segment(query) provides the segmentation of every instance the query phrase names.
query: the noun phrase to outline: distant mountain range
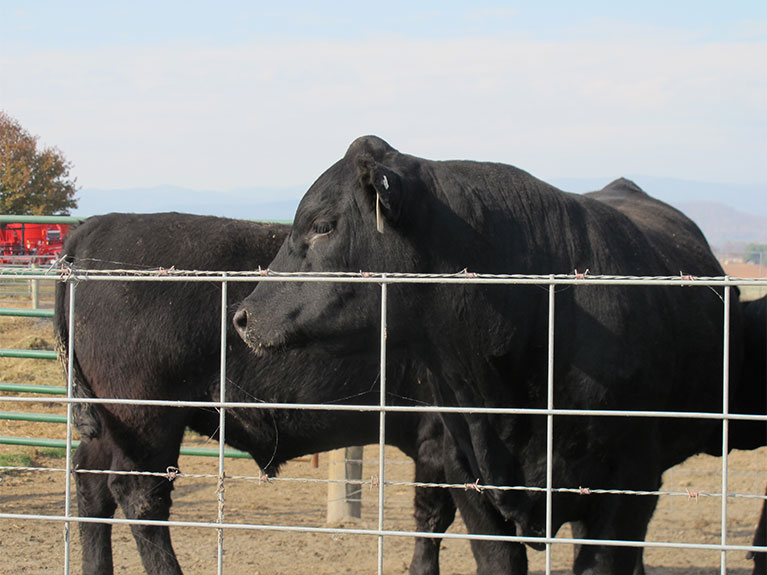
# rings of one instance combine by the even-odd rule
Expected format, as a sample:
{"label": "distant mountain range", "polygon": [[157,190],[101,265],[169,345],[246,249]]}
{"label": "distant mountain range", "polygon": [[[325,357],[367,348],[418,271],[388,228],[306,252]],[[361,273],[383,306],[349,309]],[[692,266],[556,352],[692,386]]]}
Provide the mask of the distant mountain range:
{"label": "distant mountain range", "polygon": [[767,218],[744,213],[721,203],[707,202],[682,202],[674,205],[696,222],[703,232],[711,245],[717,252],[734,254],[740,252],[747,244],[754,243],[767,244]]}
{"label": "distant mountain range", "polygon": [[[292,220],[305,188],[299,187],[281,188],[252,188],[226,191],[196,190],[171,186],[159,186],[151,188],[116,190],[84,189],[79,192],[79,206],[72,215],[87,216],[116,211],[142,213],[176,211],[248,219],[273,220]],[[628,176],[648,193],[673,205],[684,212],[700,226],[712,246],[719,250],[737,250],[751,242],[767,243],[767,186],[710,183],[641,176]],[[600,189],[610,182],[609,178],[552,179],[553,184],[564,190],[579,193]]]}

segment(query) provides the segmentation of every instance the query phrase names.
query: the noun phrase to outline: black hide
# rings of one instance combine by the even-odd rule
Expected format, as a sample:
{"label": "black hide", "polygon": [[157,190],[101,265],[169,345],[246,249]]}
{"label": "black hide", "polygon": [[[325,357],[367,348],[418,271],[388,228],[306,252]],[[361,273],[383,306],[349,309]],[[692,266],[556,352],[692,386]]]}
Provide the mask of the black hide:
{"label": "black hide", "polygon": [[[221,284],[217,282],[175,282],[77,281],[75,311],[75,394],[80,397],[219,401]],[[268,265],[290,229],[286,226],[173,213],[149,215],[113,214],[91,218],[68,235],[64,251],[68,265],[75,269],[117,269],[254,270]],[[220,417],[215,409],[90,404],[78,406],[75,419],[83,440],[75,457],[77,468],[163,472],[177,465],[180,441],[186,427],[216,438]],[[241,402],[378,403],[377,366],[367,367],[362,361],[332,360],[288,353],[274,358],[257,358],[235,333],[228,312],[227,400]],[[266,473],[274,474],[282,463],[299,455],[378,441],[378,413],[227,409],[226,443],[249,453]],[[166,520],[170,512],[172,483],[161,477],[77,474],[79,515],[91,517],[112,517],[118,504],[128,518]],[[444,482],[441,458],[442,425],[437,415],[390,415],[388,441],[416,460],[416,481]],[[132,527],[146,571],[153,574],[181,573],[166,527],[136,526]],[[454,519],[455,507],[446,489],[416,489],[416,529],[442,533]],[[111,526],[81,523],[84,574],[112,574]],[[392,372],[393,402],[410,403],[428,398],[426,385],[419,385],[417,371],[406,364]],[[437,575],[439,539],[418,539],[410,573]],[[56,296],[55,327],[59,345],[67,355],[69,284],[58,284]],[[253,289],[254,283],[229,282],[228,295],[232,308]],[[401,390],[396,382],[408,381],[411,388]]]}
{"label": "black hide", "polygon": [[[767,295],[757,300],[743,302],[744,316],[744,358],[743,379],[740,392],[731,411],[735,413],[743,413],[761,415],[767,415]],[[767,445],[767,422],[731,422],[731,432],[735,433],[736,448],[751,449]],[[767,500],[762,505],[761,514],[753,540],[753,545],[767,547]],[[754,561],[753,575],[767,575],[767,551],[758,553],[751,553],[750,556]]]}
{"label": "black hide", "polygon": [[[589,196],[565,193],[510,165],[464,161],[432,161],[400,153],[378,137],[370,136],[353,141],[345,156],[319,177],[300,202],[291,233],[270,266],[276,272],[344,271],[429,273],[566,274],[661,276],[720,276],[724,273],[697,226],[678,211],[654,199],[625,179]],[[722,410],[723,290],[700,286],[577,286],[559,289],[556,296],[554,405],[563,409],[644,410],[717,412]],[[393,353],[406,351],[419,357],[434,376],[429,378],[439,405],[538,408],[546,407],[547,355],[547,291],[538,286],[429,285],[392,285],[388,292],[388,345]],[[553,487],[654,491],[660,487],[662,471],[699,452],[720,453],[721,422],[691,419],[557,416],[554,423]],[[358,283],[260,283],[239,309],[235,321],[241,336],[264,357],[285,352],[321,350],[335,357],[378,357],[379,288]],[[539,415],[443,415],[447,429],[446,462],[449,477],[486,485],[545,486],[546,418]],[[553,504],[553,531],[570,520],[577,538],[643,540],[657,500],[653,496],[555,494]],[[545,522],[545,497],[540,492],[487,490],[457,502],[471,531],[542,536]],[[641,549],[586,544],[576,550],[574,573],[643,573]],[[737,392],[741,370],[741,321],[737,290],[732,289],[730,391]]]}

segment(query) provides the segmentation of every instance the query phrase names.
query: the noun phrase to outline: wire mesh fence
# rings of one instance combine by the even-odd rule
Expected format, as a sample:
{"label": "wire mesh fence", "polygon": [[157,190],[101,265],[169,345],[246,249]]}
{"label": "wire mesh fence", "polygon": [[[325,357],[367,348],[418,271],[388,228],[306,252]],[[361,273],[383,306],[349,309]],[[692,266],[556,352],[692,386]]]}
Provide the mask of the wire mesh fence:
{"label": "wire mesh fence", "polygon": [[[714,483],[685,480],[689,488],[649,491],[602,489],[600,485],[555,487],[552,477],[553,428],[557,417],[690,418],[722,421],[722,450],[727,453],[727,428],[731,421],[759,421],[767,425],[767,416],[730,413],[726,406],[720,413],[590,409],[566,410],[555,408],[553,398],[555,345],[554,321],[557,290],[573,286],[603,285],[723,289],[723,323],[728,330],[731,289],[738,286],[760,289],[767,287],[767,279],[670,277],[616,277],[575,275],[543,276],[480,275],[463,272],[455,275],[361,274],[274,274],[265,270],[251,273],[200,272],[173,270],[111,270],[89,271],[64,268],[56,271],[57,279],[70,284],[69,366],[66,397],[41,397],[22,394],[0,397],[7,404],[54,404],[66,407],[66,455],[62,466],[46,466],[44,473],[63,475],[63,495],[52,497],[57,512],[41,512],[7,504],[15,478],[2,480],[3,504],[0,510],[0,521],[13,525],[32,523],[63,526],[61,569],[66,573],[77,572],[74,526],[81,523],[109,523],[118,529],[131,524],[165,525],[182,530],[177,542],[183,539],[183,529],[202,529],[214,534],[205,556],[214,556],[216,572],[238,572],[246,544],[241,535],[256,536],[267,532],[274,535],[324,537],[334,542],[340,538],[366,541],[364,555],[375,555],[375,563],[368,561],[362,571],[385,573],[401,572],[403,567],[385,559],[392,547],[416,537],[463,541],[464,556],[468,556],[465,540],[494,540],[540,544],[546,549],[541,570],[547,573],[560,569],[562,550],[578,545],[611,544],[646,548],[648,558],[654,550],[694,550],[714,558],[711,568],[726,573],[734,552],[742,555],[759,549],[750,546],[750,534],[731,526],[733,509],[742,514],[740,503],[750,501],[752,517],[744,520],[755,524],[755,510],[765,497],[762,493],[767,474],[764,450],[755,453],[758,463],[744,469],[729,467],[732,456],[720,458],[717,470],[707,469],[705,474],[718,476]],[[549,292],[548,400],[546,408],[528,409],[509,407],[457,406],[447,407],[392,405],[387,399],[387,313],[389,285],[418,283],[505,285],[536,285]],[[226,401],[228,380],[226,375],[228,310],[227,285],[232,282],[255,281],[372,283],[381,289],[379,402],[375,404],[330,404]],[[180,401],[127,398],[76,398],[72,392],[72,363],[75,351],[77,288],[80,283],[103,281],[215,282],[221,284],[221,368],[219,401]],[[80,517],[75,511],[72,474],[86,471],[72,470],[73,406],[89,404],[215,408],[219,415],[217,468],[200,472],[188,471],[183,464],[158,474],[178,487],[198,482],[215,495],[200,519],[200,506],[187,502],[188,509],[175,509],[170,521],[139,521],[117,518]],[[297,517],[272,523],[256,508],[246,515],[229,506],[229,486],[239,485],[260,492],[257,507],[279,506],[292,497],[285,491],[275,498],[270,493],[276,488],[327,488],[327,475],[267,477],[258,472],[247,474],[232,471],[233,463],[225,460],[227,409],[317,410],[332,418],[334,412],[370,412],[379,414],[379,443],[366,467],[376,471],[356,483],[361,486],[366,519],[358,525],[325,526]],[[533,415],[547,418],[546,482],[542,485],[497,485],[426,483],[414,482],[409,467],[386,461],[387,413],[484,413],[494,416]],[[669,503],[655,514],[673,525],[675,513],[689,513],[689,509],[674,511],[679,503],[707,506],[707,514],[718,514],[718,528],[702,537],[679,533],[661,540],[650,538],[646,541],[598,541],[582,539],[567,531],[557,534],[552,529],[552,496],[556,493],[570,493],[581,497],[617,493],[639,497],[656,494]],[[401,518],[415,486],[462,491],[534,491],[546,494],[546,534],[540,537],[476,535],[459,528],[445,534],[416,532]],[[291,556],[283,556],[281,565],[261,566],[266,572],[291,572]],[[727,340],[725,336],[721,395],[728,397]],[[87,471],[112,476],[122,473],[138,476],[146,472],[102,470]],[[732,489],[733,477],[747,478],[748,490]],[[6,465],[8,471],[35,473],[28,466]],[[443,572],[472,572],[471,564],[457,568],[443,567]],[[50,279],[50,275],[25,272],[24,278]],[[321,496],[316,505],[325,505]]]}

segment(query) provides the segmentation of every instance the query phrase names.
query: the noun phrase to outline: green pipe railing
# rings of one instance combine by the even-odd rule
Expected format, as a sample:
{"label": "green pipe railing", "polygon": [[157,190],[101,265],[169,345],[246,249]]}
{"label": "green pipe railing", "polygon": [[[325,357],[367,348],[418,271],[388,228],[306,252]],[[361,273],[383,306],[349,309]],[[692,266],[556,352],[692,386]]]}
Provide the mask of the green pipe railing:
{"label": "green pipe railing", "polygon": [[12,308],[0,308],[0,316],[34,317],[41,318],[54,318],[54,309],[46,309]]}
{"label": "green pipe railing", "polygon": [[58,355],[57,351],[45,350],[0,349],[0,357],[34,359],[41,359],[54,360],[58,359]]}
{"label": "green pipe railing", "polygon": [[[24,412],[0,412],[0,420],[23,421],[49,423],[67,423],[67,416],[59,414],[47,414]],[[55,447],[66,448],[65,440],[0,436],[0,444],[5,444],[44,447]],[[218,456],[220,451],[216,448],[190,447],[181,447],[181,455],[204,456]],[[229,449],[224,451],[224,456],[232,458],[250,458],[249,454],[236,450]],[[79,441],[73,441],[73,449],[79,445]]]}
{"label": "green pipe railing", "polygon": [[75,216],[70,216],[34,215],[22,215],[0,214],[0,223],[31,223],[54,224],[77,224],[82,222],[87,218]]}
{"label": "green pipe railing", "polygon": [[54,423],[66,423],[67,419],[65,415],[55,414],[46,414],[26,412],[0,412],[0,420],[23,421],[37,422]]}
{"label": "green pipe railing", "polygon": [[[42,438],[30,438],[10,436],[0,436],[0,444],[27,446],[51,448],[66,448],[66,440]],[[75,439],[72,443],[72,447],[75,448],[79,445],[80,441]]]}
{"label": "green pipe railing", "polygon": [[[60,439],[36,438],[29,438],[9,436],[0,436],[0,444],[37,447],[66,449],[66,440]],[[180,451],[180,455],[194,456],[219,457],[219,448],[189,447],[182,447]],[[249,454],[241,451],[228,449],[224,451],[224,456],[230,458],[241,458],[246,459],[251,458]],[[72,449],[78,448],[80,440],[72,440]]]}
{"label": "green pipe railing", "polygon": [[66,387],[64,386],[43,385],[10,383],[0,383],[0,391],[7,391],[21,393],[34,393],[50,395],[66,395]]}
{"label": "green pipe railing", "polygon": [[[67,216],[34,216],[0,215],[0,223],[50,223],[77,224],[87,218]],[[66,449],[66,441],[58,439],[0,436],[0,444],[50,448]],[[0,383],[0,391],[57,395],[66,395],[66,388],[62,386],[4,383]],[[52,423],[66,423],[66,415],[11,412],[0,412],[0,419]],[[58,352],[46,350],[28,350],[0,349],[0,357],[39,359],[58,359]],[[8,316],[52,318],[55,310],[44,309],[0,308],[0,316]],[[218,457],[219,448],[182,447],[180,453],[184,455]],[[21,271],[0,269],[0,276],[7,275],[21,276],[30,275],[40,275],[42,270]],[[228,449],[224,451],[224,457],[235,458],[250,458],[249,453]],[[78,447],[81,441],[76,440],[71,443],[73,448]]]}

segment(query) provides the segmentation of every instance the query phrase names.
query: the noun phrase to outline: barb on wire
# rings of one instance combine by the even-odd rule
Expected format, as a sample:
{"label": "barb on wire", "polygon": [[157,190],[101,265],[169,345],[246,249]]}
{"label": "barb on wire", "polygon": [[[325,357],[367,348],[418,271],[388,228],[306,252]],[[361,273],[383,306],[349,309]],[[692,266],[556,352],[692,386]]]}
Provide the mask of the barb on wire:
{"label": "barb on wire", "polygon": [[74,275],[75,268],[73,264],[67,262],[65,258],[68,256],[62,255],[57,261],[59,273],[59,281],[64,282],[68,281],[70,277]]}
{"label": "barb on wire", "polygon": [[483,491],[483,487],[479,485],[479,478],[473,483],[468,483],[464,484],[464,488],[466,491],[471,490],[481,493]]}
{"label": "barb on wire", "polygon": [[686,488],[687,493],[688,497],[688,500],[694,500],[697,504],[700,493],[696,491],[692,491],[688,488]]}
{"label": "barb on wire", "polygon": [[574,271],[574,276],[575,274],[576,279],[585,279],[588,275],[590,271],[588,267],[583,273],[579,273],[577,269],[577,267]]}
{"label": "barb on wire", "polygon": [[62,253],[59,257],[52,261],[46,271],[44,272],[46,275],[61,267],[63,267],[66,261],[67,255]]}

